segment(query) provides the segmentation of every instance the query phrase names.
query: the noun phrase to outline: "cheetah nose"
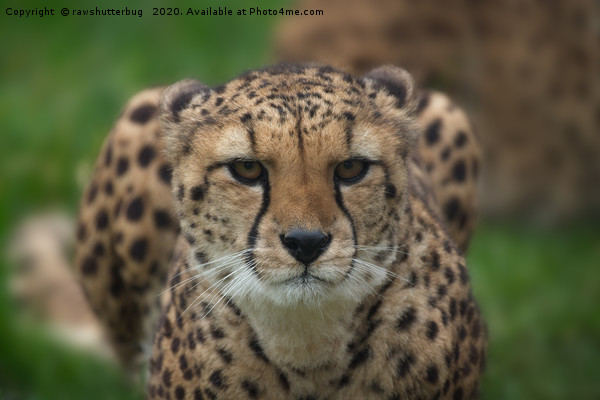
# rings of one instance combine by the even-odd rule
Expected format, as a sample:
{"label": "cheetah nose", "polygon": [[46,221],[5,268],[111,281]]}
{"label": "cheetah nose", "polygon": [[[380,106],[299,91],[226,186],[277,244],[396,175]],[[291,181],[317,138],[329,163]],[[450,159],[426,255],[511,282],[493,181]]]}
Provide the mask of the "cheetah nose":
{"label": "cheetah nose", "polygon": [[306,266],[319,257],[327,248],[331,241],[331,235],[327,235],[320,231],[316,230],[309,231],[301,229],[295,229],[285,234],[281,234],[280,237],[282,243],[288,252],[292,256]]}

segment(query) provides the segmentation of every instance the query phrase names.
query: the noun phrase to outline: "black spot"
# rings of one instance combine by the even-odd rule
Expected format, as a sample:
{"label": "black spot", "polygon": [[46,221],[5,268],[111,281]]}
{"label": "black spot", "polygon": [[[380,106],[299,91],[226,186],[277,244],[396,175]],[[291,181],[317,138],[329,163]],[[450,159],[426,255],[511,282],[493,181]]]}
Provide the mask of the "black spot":
{"label": "black spot", "polygon": [[438,370],[436,366],[431,366],[427,368],[426,375],[426,380],[431,383],[436,383],[439,375]]}
{"label": "black spot", "polygon": [[98,191],[98,187],[96,183],[93,183],[90,188],[88,193],[87,202],[89,204],[91,204],[95,199],[97,195]]}
{"label": "black spot", "polygon": [[459,340],[463,342],[467,335],[467,332],[464,326],[461,326],[459,329]]}
{"label": "black spot", "polygon": [[350,380],[350,376],[348,375],[343,375],[340,379],[338,383],[338,387],[342,387],[347,386]]}
{"label": "black spot", "polygon": [[[179,359],[179,367],[182,372],[188,370],[188,363],[187,359],[184,354],[182,354]],[[190,338],[188,335],[188,339]],[[191,336],[191,333],[190,334]],[[193,338],[192,339],[193,341]]]}
{"label": "black spot", "polygon": [[204,398],[200,389],[198,388],[197,387],[194,391],[194,400],[204,400]]}
{"label": "black spot", "polygon": [[464,160],[460,160],[455,163],[453,167],[452,174],[454,178],[457,182],[464,182],[466,178],[466,166]]}
{"label": "black spot", "polygon": [[154,148],[150,145],[145,145],[140,151],[138,155],[138,163],[139,163],[141,167],[147,167],[152,161],[155,157],[156,156],[156,152]]}
{"label": "black spot", "polygon": [[404,312],[399,318],[396,324],[396,329],[401,330],[405,330],[409,328],[415,322],[416,318],[416,312],[415,308],[411,307],[405,311]]}
{"label": "black spot", "polygon": [[451,285],[455,280],[455,276],[454,272],[450,267],[446,267],[444,271],[444,274],[446,278],[449,285]]}
{"label": "black spot", "polygon": [[463,398],[463,391],[462,387],[457,387],[459,388],[456,388],[453,394],[453,400],[462,400]]}
{"label": "black spot", "polygon": [[467,143],[468,139],[465,133],[466,132],[461,131],[460,130],[455,138],[454,143],[457,148],[461,148],[462,147]]}
{"label": "black spot", "polygon": [[246,114],[242,115],[240,119],[242,123],[245,123],[251,120],[252,118],[251,114],[249,113],[244,113]]}
{"label": "black spot", "polygon": [[413,356],[411,354],[407,354],[405,355],[399,359],[397,369],[397,373],[400,378],[405,377],[410,370],[411,366],[415,361]]}
{"label": "black spot", "polygon": [[371,356],[371,350],[368,346],[357,353],[355,354],[350,363],[349,368],[352,369],[366,362]]}
{"label": "black spot", "polygon": [[196,338],[200,343],[204,343],[206,339],[205,338],[204,334],[201,328],[198,328],[196,331]]}
{"label": "black spot", "polygon": [[476,365],[478,362],[479,358],[479,354],[477,350],[474,345],[471,345],[469,353],[469,361],[472,365]]}
{"label": "black spot", "polygon": [[116,172],[118,176],[120,176],[127,172],[127,171],[129,167],[129,162],[127,158],[123,157],[120,157],[117,163]]}
{"label": "black spot", "polygon": [[222,375],[222,370],[216,370],[210,375],[209,380],[215,387],[219,388],[219,389],[224,387],[225,385],[224,379]]}
{"label": "black spot", "polygon": [[210,329],[211,336],[215,339],[221,339],[225,337],[226,336],[223,330],[215,326],[211,326]]}
{"label": "black spot", "polygon": [[194,237],[189,234],[185,234],[185,238],[188,242],[191,245],[195,244],[195,240],[196,241]]}
{"label": "black spot", "polygon": [[162,380],[163,383],[167,388],[171,386],[171,371],[167,369],[165,369],[163,373]]}
{"label": "black spot", "polygon": [[218,107],[222,104],[223,100],[224,100],[223,97],[217,97],[215,102],[215,106]]}
{"label": "black spot", "polygon": [[468,323],[470,323],[474,315],[474,307],[472,306],[470,306],[467,311],[466,318]]}
{"label": "black spot", "polygon": [[169,226],[171,224],[171,220],[170,216],[168,212],[163,210],[155,210],[154,213],[154,220],[156,227],[160,228],[164,228]]}
{"label": "black spot", "polygon": [[170,338],[172,335],[173,331],[171,323],[168,319],[164,319],[163,325],[162,330],[163,328],[163,333],[166,338]]}
{"label": "black spot", "polygon": [[258,398],[259,391],[258,386],[257,384],[253,382],[248,380],[244,380],[242,383],[242,387],[248,394],[250,398]]}
{"label": "black spot", "polygon": [[177,386],[174,393],[175,393],[175,398],[179,400],[184,399],[185,395],[185,391],[183,387],[181,386]]}
{"label": "black spot", "polygon": [[207,258],[206,254],[200,251],[196,251],[198,252],[195,252],[194,256],[197,261],[201,263],[205,263],[207,262]]}
{"label": "black spot", "polygon": [[457,312],[457,308],[456,301],[453,297],[450,301],[449,312],[450,312],[450,316],[452,320],[456,317]]}
{"label": "black spot", "polygon": [[185,189],[183,185],[179,185],[177,193],[177,200],[181,202],[183,200],[185,193]]}
{"label": "black spot", "polygon": [[455,219],[459,211],[460,205],[459,199],[455,197],[452,197],[446,204],[444,207],[444,213],[448,221],[451,221]]}
{"label": "black spot", "polygon": [[114,193],[114,189],[113,185],[111,181],[107,181],[105,184],[104,189],[105,193],[109,196],[110,196]]}
{"label": "black spot", "polygon": [[469,279],[468,273],[466,268],[463,264],[459,263],[458,266],[459,270],[459,274],[462,285],[466,285],[468,283]]}
{"label": "black spot", "polygon": [[83,261],[81,266],[81,270],[84,275],[91,275],[96,274],[97,270],[97,264],[94,258],[90,257],[86,257]]}
{"label": "black spot", "polygon": [[255,355],[259,358],[268,363],[269,363],[269,360],[264,353],[264,352],[257,339],[255,338],[254,338],[250,340],[249,345],[250,348]]}
{"label": "black spot", "polygon": [[394,198],[396,195],[397,191],[396,187],[392,184],[388,184],[386,185],[385,194],[387,198]]}
{"label": "black spot", "polygon": [[202,200],[204,196],[204,192],[202,186],[198,185],[191,188],[190,193],[191,199],[195,201],[197,201]]}
{"label": "black spot", "polygon": [[124,288],[124,283],[122,278],[119,272],[120,265],[116,264],[111,267],[110,273],[111,271],[111,278],[109,290],[111,294],[115,297],[119,296],[122,292]]}
{"label": "black spot", "polygon": [[431,266],[434,270],[438,270],[440,267],[440,259],[439,255],[436,251],[432,251],[431,256]]}
{"label": "black spot", "polygon": [[170,165],[168,164],[163,164],[158,170],[158,174],[161,180],[168,185],[172,184],[171,183],[172,175],[172,170]]}
{"label": "black spot", "polygon": [[96,221],[96,228],[100,231],[104,230],[108,225],[109,220],[108,217],[107,211],[103,209],[101,210],[100,210],[96,216],[95,223]]}
{"label": "black spot", "polygon": [[105,253],[105,248],[103,244],[99,242],[97,242],[94,247],[93,252],[95,256],[100,257],[104,255]]}
{"label": "black spot", "polygon": [[438,142],[440,134],[439,133],[441,125],[441,120],[437,119],[426,128],[425,134],[425,138],[428,145],[431,146]]}
{"label": "black spot", "polygon": [[355,119],[355,115],[349,112],[344,112],[342,115],[345,119],[351,122],[353,122]]}
{"label": "black spot", "polygon": [[440,154],[440,157],[442,161],[446,161],[450,157],[451,151],[450,147],[446,147]]}
{"label": "black spot", "polygon": [[142,197],[138,197],[130,202],[126,210],[126,216],[128,220],[132,221],[136,221],[140,219],[143,214],[144,210],[144,205]]}
{"label": "black spot", "polygon": [[180,339],[177,337],[175,337],[171,342],[171,349],[172,353],[176,354],[179,350],[180,346]]}
{"label": "black spot", "polygon": [[439,329],[437,323],[433,321],[429,321],[427,324],[427,332],[426,334],[427,336],[430,340],[434,340],[437,336]]}
{"label": "black spot", "polygon": [[144,238],[139,238],[133,242],[129,250],[130,255],[133,260],[138,262],[142,262],[145,258],[148,246],[148,241]]}
{"label": "black spot", "polygon": [[229,364],[232,362],[233,358],[232,353],[226,350],[227,349],[219,348],[218,351],[218,353],[222,360],[223,360],[225,364]]}
{"label": "black spot", "polygon": [[440,285],[438,288],[437,293],[439,298],[440,298],[444,297],[447,293],[447,286],[445,285]]}
{"label": "black spot", "polygon": [[156,112],[157,108],[154,104],[143,104],[137,108],[131,113],[130,118],[132,122],[140,124],[144,124],[148,122]]}
{"label": "black spot", "polygon": [[281,384],[286,391],[289,391],[290,389],[290,384],[288,379],[284,372],[280,372],[278,376]]}

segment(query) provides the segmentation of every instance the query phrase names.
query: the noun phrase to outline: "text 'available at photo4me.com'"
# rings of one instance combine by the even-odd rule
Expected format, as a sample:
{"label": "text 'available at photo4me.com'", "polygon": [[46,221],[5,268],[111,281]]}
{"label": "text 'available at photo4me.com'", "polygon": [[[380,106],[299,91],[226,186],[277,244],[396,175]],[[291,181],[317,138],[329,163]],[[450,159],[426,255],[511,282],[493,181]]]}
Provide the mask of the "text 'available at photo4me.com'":
{"label": "text 'available at photo4me.com'", "polygon": [[270,8],[256,7],[234,8],[223,6],[214,7],[210,6],[205,8],[183,7],[176,7],[160,8],[154,7],[146,9],[134,9],[126,7],[122,8],[103,8],[99,7],[89,8],[72,8],[64,7],[50,8],[46,7],[40,8],[30,8],[6,7],[4,10],[5,15],[17,18],[54,17],[136,17],[154,16],[171,17],[181,16],[196,17],[241,16],[320,16],[324,15],[324,11],[319,9],[299,10],[280,8]]}

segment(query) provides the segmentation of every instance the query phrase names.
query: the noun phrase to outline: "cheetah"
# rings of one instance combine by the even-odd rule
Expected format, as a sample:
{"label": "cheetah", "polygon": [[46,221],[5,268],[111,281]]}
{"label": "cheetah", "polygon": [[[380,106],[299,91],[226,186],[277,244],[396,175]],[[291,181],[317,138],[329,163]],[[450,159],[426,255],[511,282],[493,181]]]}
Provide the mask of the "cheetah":
{"label": "cheetah", "polygon": [[210,88],[196,80],[184,80],[169,87],[147,90],[131,99],[104,144],[91,181],[82,198],[77,233],[76,267],[82,284],[94,310],[110,330],[116,353],[129,368],[138,365],[146,349],[150,352],[147,393],[149,398],[202,399],[336,399],[477,398],[479,377],[485,365],[487,330],[473,295],[463,254],[475,221],[478,141],[464,112],[443,94],[418,92],[409,73],[392,66],[379,67],[359,78],[327,66],[284,64],[248,72],[223,85]]}

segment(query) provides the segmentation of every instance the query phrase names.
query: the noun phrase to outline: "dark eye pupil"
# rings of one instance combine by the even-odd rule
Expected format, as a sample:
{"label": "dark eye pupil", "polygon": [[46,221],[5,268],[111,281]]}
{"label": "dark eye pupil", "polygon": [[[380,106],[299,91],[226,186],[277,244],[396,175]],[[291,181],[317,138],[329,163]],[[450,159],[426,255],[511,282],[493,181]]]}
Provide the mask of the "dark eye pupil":
{"label": "dark eye pupil", "polygon": [[351,169],[354,165],[353,161],[348,160],[343,162],[343,167],[347,169]]}
{"label": "dark eye pupil", "polygon": [[255,163],[250,161],[245,161],[247,162],[243,162],[243,167],[248,170],[250,170],[254,168]]}

